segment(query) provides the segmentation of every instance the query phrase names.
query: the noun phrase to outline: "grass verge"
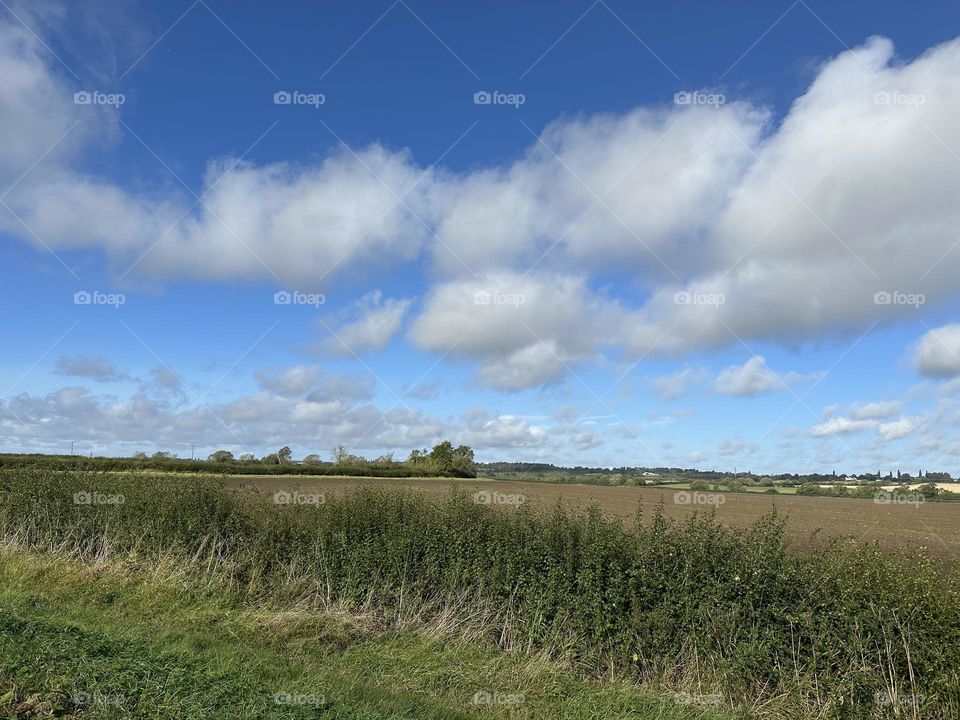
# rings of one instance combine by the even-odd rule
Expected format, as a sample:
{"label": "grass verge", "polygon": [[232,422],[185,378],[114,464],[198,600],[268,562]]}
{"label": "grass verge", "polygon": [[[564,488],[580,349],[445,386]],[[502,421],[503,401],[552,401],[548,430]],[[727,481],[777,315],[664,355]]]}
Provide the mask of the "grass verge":
{"label": "grass verge", "polygon": [[249,606],[241,596],[223,589],[205,588],[176,570],[133,570],[116,562],[91,565],[52,554],[39,555],[9,546],[0,551],[0,712],[4,717],[153,718],[338,718],[353,720],[391,718],[455,719],[484,717],[667,720],[727,720],[736,716],[722,710],[682,704],[688,698],[644,693],[628,682],[584,683],[544,657],[520,657],[483,642],[456,642],[416,632],[382,629],[373,619],[351,614]]}

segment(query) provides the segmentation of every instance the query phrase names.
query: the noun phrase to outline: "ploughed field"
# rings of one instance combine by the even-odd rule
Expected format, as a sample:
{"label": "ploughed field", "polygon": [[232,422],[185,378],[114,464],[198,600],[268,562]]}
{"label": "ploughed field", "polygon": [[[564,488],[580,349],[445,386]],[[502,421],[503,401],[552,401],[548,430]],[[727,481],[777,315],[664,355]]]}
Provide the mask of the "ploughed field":
{"label": "ploughed field", "polygon": [[[661,507],[666,518],[683,518],[693,513],[715,511],[720,521],[735,527],[746,527],[775,508],[787,518],[787,534],[797,546],[807,545],[814,537],[843,537],[866,542],[877,542],[884,549],[924,547],[933,555],[948,560],[960,559],[960,503],[882,504],[871,500],[756,493],[694,493],[659,487],[599,486],[474,479],[422,478],[408,479],[323,476],[231,476],[225,480],[228,486],[255,486],[264,493],[299,492],[308,495],[339,494],[362,485],[381,487],[405,487],[432,494],[447,494],[453,485],[472,493],[487,493],[478,499],[510,511],[517,501],[548,509],[559,501],[571,508],[584,508],[596,503],[605,514],[620,516],[632,524],[639,507],[647,520]],[[305,497],[300,501],[310,501],[316,498]]]}

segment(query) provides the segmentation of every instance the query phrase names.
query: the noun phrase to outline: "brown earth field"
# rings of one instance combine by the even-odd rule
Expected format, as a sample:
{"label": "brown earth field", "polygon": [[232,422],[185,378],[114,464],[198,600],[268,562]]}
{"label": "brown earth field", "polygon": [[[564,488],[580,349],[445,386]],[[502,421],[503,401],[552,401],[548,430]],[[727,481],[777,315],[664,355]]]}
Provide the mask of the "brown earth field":
{"label": "brown earth field", "polygon": [[[660,505],[666,517],[682,519],[695,512],[709,512],[715,508],[718,519],[733,527],[745,527],[775,508],[787,518],[787,536],[795,547],[807,546],[814,538],[837,537],[878,544],[885,549],[906,548],[912,550],[924,548],[932,555],[952,564],[960,558],[960,503],[876,504],[873,500],[745,493],[697,494],[697,502],[682,502],[692,495],[665,488],[558,484],[477,479],[457,480],[442,478],[369,478],[326,476],[229,476],[225,481],[228,486],[252,485],[269,494],[284,490],[337,495],[362,486],[408,488],[430,494],[446,494],[455,485],[471,493],[482,491],[507,495],[522,495],[533,508],[550,508],[560,501],[571,509],[582,509],[596,503],[605,514],[622,517],[625,523],[633,523],[639,506],[643,508],[643,517],[649,519]],[[706,504],[706,499],[722,498],[717,504]],[[513,505],[503,505],[504,510],[511,510]]]}

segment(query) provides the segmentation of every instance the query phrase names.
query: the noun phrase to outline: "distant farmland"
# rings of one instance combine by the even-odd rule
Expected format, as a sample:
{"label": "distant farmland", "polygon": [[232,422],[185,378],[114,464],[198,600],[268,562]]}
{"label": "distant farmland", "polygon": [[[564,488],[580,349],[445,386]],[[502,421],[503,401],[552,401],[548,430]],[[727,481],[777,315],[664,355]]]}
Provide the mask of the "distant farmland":
{"label": "distant farmland", "polygon": [[[787,535],[796,546],[804,546],[815,536],[840,536],[871,543],[875,541],[888,550],[900,547],[911,549],[925,548],[933,555],[946,560],[960,559],[960,503],[885,504],[863,499],[818,497],[748,492],[734,493],[698,493],[695,501],[681,502],[691,495],[675,497],[682,490],[660,487],[640,487],[558,484],[493,480],[453,480],[445,478],[394,479],[345,477],[237,476],[226,479],[231,486],[252,485],[270,493],[285,489],[308,489],[313,492],[341,493],[362,484],[383,487],[407,487],[431,494],[446,494],[453,485],[473,492],[485,490],[509,496],[519,494],[536,507],[550,507],[559,501],[572,508],[584,508],[596,502],[604,513],[621,517],[631,523],[640,506],[648,519],[661,506],[666,517],[679,518],[715,509],[719,520],[734,527],[746,527],[774,508],[788,516]],[[709,503],[709,498],[721,498]]]}

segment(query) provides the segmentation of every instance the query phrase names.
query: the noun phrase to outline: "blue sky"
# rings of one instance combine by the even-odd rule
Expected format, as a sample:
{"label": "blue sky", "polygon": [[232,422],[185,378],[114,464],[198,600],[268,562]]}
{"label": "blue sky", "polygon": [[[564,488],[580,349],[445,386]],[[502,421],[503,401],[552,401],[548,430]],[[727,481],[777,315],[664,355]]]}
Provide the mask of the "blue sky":
{"label": "blue sky", "polygon": [[[0,359],[0,450],[128,454],[136,450],[268,452],[281,445],[325,456],[337,442],[366,455],[407,452],[445,437],[474,445],[480,460],[540,460],[563,464],[675,466],[770,471],[960,470],[958,387],[960,347],[955,276],[960,268],[960,126],[960,8],[955,3],[857,2],[672,3],[558,2],[545,12],[532,3],[312,3],[10,3],[0,8],[0,128],[0,239],[5,347]],[[275,303],[276,292],[295,293],[290,304]]]}

